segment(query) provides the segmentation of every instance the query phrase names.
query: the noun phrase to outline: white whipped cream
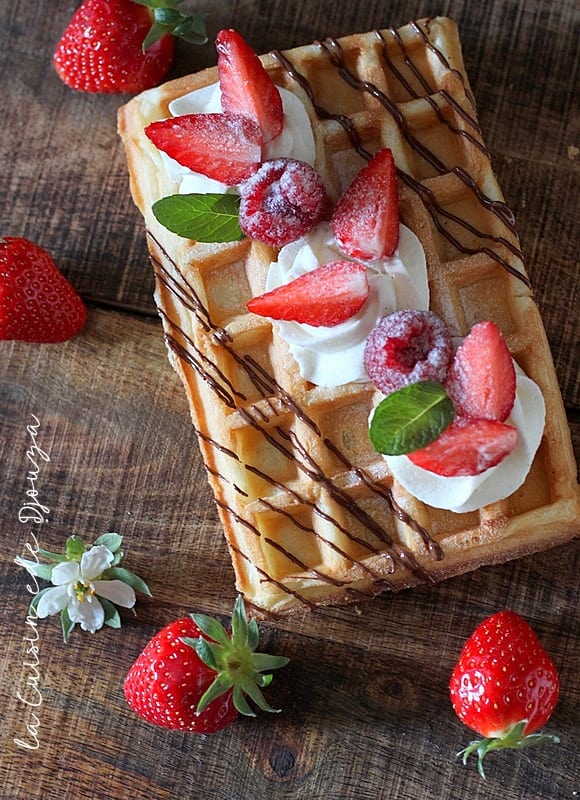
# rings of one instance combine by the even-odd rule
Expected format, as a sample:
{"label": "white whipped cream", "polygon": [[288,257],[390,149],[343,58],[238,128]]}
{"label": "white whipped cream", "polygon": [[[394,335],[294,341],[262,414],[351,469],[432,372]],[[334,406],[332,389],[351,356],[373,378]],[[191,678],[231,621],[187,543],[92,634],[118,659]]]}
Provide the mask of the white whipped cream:
{"label": "white whipped cream", "polygon": [[[284,125],[282,133],[264,147],[263,159],[268,160],[283,157],[288,157],[303,161],[313,166],[315,157],[315,145],[309,117],[303,104],[294,94],[278,86],[282,100],[284,115]],[[180,194],[199,193],[217,193],[222,194],[234,188],[184,167],[161,151],[165,168],[171,180],[178,185]],[[222,113],[220,85],[216,83],[191,92],[172,101],[169,105],[171,116],[206,113]]]}
{"label": "white whipped cream", "polygon": [[516,399],[507,423],[512,425],[518,430],[518,440],[515,448],[503,461],[479,475],[463,477],[442,477],[415,465],[406,455],[396,456],[384,456],[391,471],[396,479],[404,488],[421,501],[433,507],[445,509],[458,513],[470,512],[509,496],[522,485],[529,471],[543,434],[545,418],[545,406],[543,396],[537,384],[525,375],[516,364]]}
{"label": "white whipped cream", "polygon": [[356,261],[366,267],[370,290],[370,296],[358,313],[344,322],[332,327],[308,325],[294,322],[276,321],[275,325],[280,336],[286,340],[304,378],[319,386],[335,387],[353,381],[368,380],[364,365],[363,353],[367,336],[384,315],[403,308],[429,309],[429,291],[424,251],[418,239],[412,231],[401,224],[398,250],[391,258],[371,262],[353,259],[344,255],[334,240],[329,223],[323,222],[303,237],[283,247],[279,253],[278,260],[270,265],[266,283],[266,292],[318,267],[336,260]]}

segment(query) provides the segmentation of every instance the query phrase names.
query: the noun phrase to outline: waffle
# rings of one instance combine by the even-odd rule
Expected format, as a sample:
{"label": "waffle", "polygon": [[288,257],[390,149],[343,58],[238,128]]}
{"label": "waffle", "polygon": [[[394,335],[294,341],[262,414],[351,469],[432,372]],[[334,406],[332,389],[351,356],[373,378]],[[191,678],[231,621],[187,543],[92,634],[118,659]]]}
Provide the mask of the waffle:
{"label": "waffle", "polygon": [[493,173],[478,122],[455,23],[444,17],[413,22],[399,29],[384,29],[265,55],[261,58],[276,84],[298,95],[307,109],[316,142],[316,168],[323,177],[331,200],[335,202],[364,164],[381,147],[391,147],[397,163],[401,221],[419,237],[426,253],[432,309],[445,319],[453,335],[464,336],[475,322],[489,318],[500,326],[515,360],[542,389],[547,412],[543,439],[525,483],[512,496],[470,513],[458,514],[424,505],[398,485],[368,439],[368,419],[375,389],[366,381],[329,389],[303,381],[287,346],[268,320],[247,313],[245,302],[263,291],[269,263],[277,257],[275,249],[248,239],[228,244],[202,244],[177,237],[158,224],[151,212],[152,201],[176,192],[162,165],[160,154],[142,132],[147,123],[169,116],[168,104],[174,98],[217,81],[216,67],[176,80],[134,98],[119,111],[119,130],[126,148],[133,199],[143,214],[156,281],[156,298],[171,362],[182,379],[235,571],[236,587],[256,614],[283,615],[322,605],[360,601],[380,592],[436,582],[464,572],[538,551],[572,539],[578,532],[578,488],[570,435],[543,325],[533,298],[513,220]]}

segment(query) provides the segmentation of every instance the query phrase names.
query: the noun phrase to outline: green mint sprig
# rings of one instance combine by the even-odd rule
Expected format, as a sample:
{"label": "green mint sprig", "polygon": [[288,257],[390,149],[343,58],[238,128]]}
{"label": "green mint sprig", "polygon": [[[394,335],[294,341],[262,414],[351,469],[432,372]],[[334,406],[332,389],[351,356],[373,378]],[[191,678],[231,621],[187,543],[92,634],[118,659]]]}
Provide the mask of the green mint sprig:
{"label": "green mint sprig", "polygon": [[453,404],[440,383],[429,381],[413,383],[386,396],[377,406],[371,421],[369,433],[372,444],[376,451],[388,455],[402,455],[419,449],[434,441],[453,420],[455,416]]}
{"label": "green mint sprig", "polygon": [[193,194],[173,195],[161,198],[152,205],[152,210],[156,220],[170,231],[184,238],[206,243],[225,243],[238,241],[244,238],[239,222],[240,196],[233,194],[203,194],[191,193]]}

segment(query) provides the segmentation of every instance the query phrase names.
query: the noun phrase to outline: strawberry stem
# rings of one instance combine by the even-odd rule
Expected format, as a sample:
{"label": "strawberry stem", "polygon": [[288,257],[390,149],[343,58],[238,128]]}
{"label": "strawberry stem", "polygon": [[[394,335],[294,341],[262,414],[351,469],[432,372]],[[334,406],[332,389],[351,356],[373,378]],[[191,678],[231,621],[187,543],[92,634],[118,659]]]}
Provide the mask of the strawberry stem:
{"label": "strawberry stem", "polygon": [[232,689],[233,703],[239,713],[248,716],[256,716],[246,699],[246,694],[262,711],[279,712],[268,704],[260,689],[269,685],[273,677],[270,671],[287,665],[289,658],[253,652],[259,643],[259,630],[255,619],[248,622],[242,597],[238,596],[232,616],[231,637],[218,620],[203,614],[193,614],[192,618],[198,627],[209,639],[203,637],[193,638],[185,637],[181,640],[195,650],[199,658],[216,673],[215,679],[200,699],[197,708],[198,714],[218,697]]}
{"label": "strawberry stem", "polygon": [[152,26],[142,44],[143,53],[164,35],[169,33],[186,41],[191,44],[202,45],[207,42],[207,36],[205,22],[199,14],[194,15],[186,14],[176,8],[183,0],[132,0],[137,4],[145,6],[150,10],[153,21]]}
{"label": "strawberry stem", "polygon": [[559,738],[553,735],[538,733],[530,734],[525,736],[522,734],[528,721],[524,720],[516,724],[502,736],[496,737],[489,737],[473,741],[456,755],[462,758],[464,766],[471,754],[476,752],[478,756],[478,773],[485,779],[483,760],[486,755],[493,750],[506,749],[522,749],[527,747],[550,743],[559,743]]}

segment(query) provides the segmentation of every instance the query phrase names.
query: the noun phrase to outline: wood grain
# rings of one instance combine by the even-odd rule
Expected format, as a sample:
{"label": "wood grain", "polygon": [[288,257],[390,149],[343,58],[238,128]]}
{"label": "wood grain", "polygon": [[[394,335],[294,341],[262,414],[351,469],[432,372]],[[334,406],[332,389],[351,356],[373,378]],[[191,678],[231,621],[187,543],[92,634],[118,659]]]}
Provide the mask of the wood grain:
{"label": "wood grain", "polygon": [[[77,4],[69,1],[0,0],[5,22],[0,35],[4,122],[1,129],[3,232],[28,236],[48,247],[89,304],[89,321],[80,335],[63,345],[38,347],[14,343],[0,343],[1,503],[0,605],[4,638],[0,667],[3,734],[0,752],[0,793],[5,800],[54,799],[253,800],[291,798],[486,800],[569,800],[580,789],[574,769],[578,723],[578,548],[575,544],[425,588],[382,597],[360,608],[324,610],[300,619],[262,626],[263,647],[292,658],[267,691],[282,713],[241,721],[212,738],[170,733],[139,722],[124,703],[121,680],[150,635],[175,617],[197,609],[226,619],[235,599],[232,571],[179,382],[169,367],[151,296],[152,282],[140,219],[129,198],[125,163],[115,131],[115,111],[124,98],[91,96],[68,91],[49,65],[55,42]],[[576,351],[578,339],[578,117],[574,105],[576,63],[575,2],[443,0],[436,10],[457,18],[483,127],[505,195],[516,213],[535,293],[544,318],[578,454],[580,450],[579,384]],[[561,737],[561,745],[489,757],[486,782],[454,756],[472,737],[451,713],[446,683],[464,639],[484,616],[506,606],[526,616],[561,670],[562,695],[548,729]],[[111,529],[124,535],[125,563],[147,579],[155,598],[139,600],[136,617],[126,612],[123,632],[106,629],[92,636],[76,631],[64,647],[57,619],[27,625],[30,579],[12,561],[37,536],[45,548],[59,548],[72,531],[90,540]],[[434,11],[428,2],[401,2],[391,12],[382,2],[186,0],[185,6],[205,10],[211,36],[222,26],[236,27],[260,51],[402,23]],[[20,522],[18,513],[27,500],[27,424],[39,419],[38,440],[50,458],[41,465],[37,486],[47,522]],[[182,74],[215,62],[212,44],[194,51],[180,46],[172,74]],[[14,739],[36,743],[28,728],[36,712],[39,721],[37,750],[16,745]],[[38,674],[30,664],[37,646]]]}

